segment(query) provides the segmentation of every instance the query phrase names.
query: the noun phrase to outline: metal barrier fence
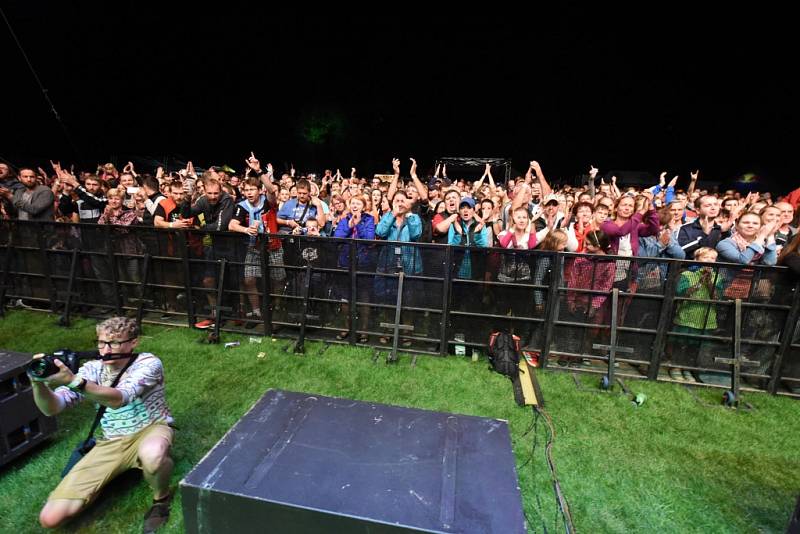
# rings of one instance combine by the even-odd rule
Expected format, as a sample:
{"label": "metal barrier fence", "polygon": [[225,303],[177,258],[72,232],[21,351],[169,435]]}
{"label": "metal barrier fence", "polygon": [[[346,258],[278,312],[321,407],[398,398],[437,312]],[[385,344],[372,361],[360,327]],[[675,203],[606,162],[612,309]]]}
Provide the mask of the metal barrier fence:
{"label": "metal barrier fence", "polygon": [[[525,351],[537,352],[541,366],[602,374],[609,357],[592,346],[608,343],[612,322],[610,296],[615,287],[620,295],[617,317],[617,346],[633,348],[626,358],[617,357],[620,376],[674,381],[688,374],[708,385],[728,388],[731,365],[715,361],[732,353],[735,298],[742,300],[741,352],[754,363],[742,368],[746,388],[787,395],[800,394],[800,285],[785,268],[609,256],[280,235],[261,236],[253,241],[242,234],[76,224],[4,221],[0,226],[0,303],[23,298],[59,314],[68,325],[70,312],[99,308],[109,313],[133,313],[144,323],[189,325],[208,318],[220,330],[389,348],[397,317],[402,352],[445,355],[457,351],[484,350],[491,330],[506,327],[521,337]],[[399,272],[405,275],[398,300]]]}

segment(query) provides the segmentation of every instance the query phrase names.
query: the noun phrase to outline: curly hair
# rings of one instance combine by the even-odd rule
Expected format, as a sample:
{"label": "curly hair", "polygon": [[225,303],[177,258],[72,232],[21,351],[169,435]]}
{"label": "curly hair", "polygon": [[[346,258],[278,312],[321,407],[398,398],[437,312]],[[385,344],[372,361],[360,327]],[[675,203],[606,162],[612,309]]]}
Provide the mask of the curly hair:
{"label": "curly hair", "polygon": [[126,317],[113,317],[103,321],[96,326],[96,330],[98,337],[102,334],[107,334],[108,336],[117,337],[124,339],[133,339],[139,336],[139,330],[135,319]]}

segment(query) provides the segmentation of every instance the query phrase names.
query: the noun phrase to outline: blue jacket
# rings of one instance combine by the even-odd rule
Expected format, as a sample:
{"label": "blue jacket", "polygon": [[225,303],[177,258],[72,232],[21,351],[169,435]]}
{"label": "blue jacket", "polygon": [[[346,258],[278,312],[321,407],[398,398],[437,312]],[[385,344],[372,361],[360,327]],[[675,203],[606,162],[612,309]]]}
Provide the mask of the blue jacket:
{"label": "blue jacket", "polygon": [[[334,237],[341,238],[352,238],[366,240],[375,240],[375,224],[372,215],[366,213],[362,213],[360,222],[353,228],[348,227],[353,214],[349,214],[341,220],[335,229]],[[357,245],[358,267],[364,267],[369,265],[369,252],[370,246],[363,244]],[[349,267],[349,246],[344,246],[339,258],[339,267]]]}
{"label": "blue jacket", "polygon": [[[406,274],[418,274],[422,272],[422,259],[421,254],[417,247],[407,246],[397,246],[390,243],[380,246],[378,261],[378,269],[382,272],[396,272],[402,269]],[[395,225],[395,217],[393,213],[389,212],[382,217],[375,231],[375,235],[387,241],[404,242],[413,242],[418,240],[422,234],[422,221],[418,215],[410,213],[406,215],[404,224],[399,228]]]}
{"label": "blue jacket", "polygon": [[[685,254],[683,249],[679,245],[673,234],[671,232],[669,244],[665,246],[659,241],[658,236],[639,237],[638,257],[685,259]],[[639,287],[644,290],[662,286],[666,279],[668,271],[668,264],[665,262],[652,262],[641,263],[637,275],[637,279]]]}
{"label": "blue jacket", "polygon": [[716,249],[719,254],[719,259],[726,262],[744,264],[750,264],[757,253],[763,254],[757,264],[770,265],[775,265],[777,262],[777,256],[776,245],[774,242],[769,244],[765,247],[756,243],[751,243],[741,252],[731,237],[718,242]]}
{"label": "blue jacket", "polygon": [[[458,245],[484,247],[488,247],[489,242],[487,230],[485,226],[479,231],[472,234],[472,242],[470,242],[470,234],[468,230],[468,225],[459,217],[455,224],[461,225],[462,233],[455,232],[454,225],[451,225],[448,231],[448,245]],[[464,279],[468,279],[472,278],[472,265],[470,251],[466,250],[463,254],[463,259],[459,262],[458,270],[456,274],[458,278]]]}
{"label": "blue jacket", "polygon": [[670,242],[666,246],[661,243],[657,236],[639,237],[639,247],[638,256],[643,257],[657,257],[679,259],[685,259],[686,255],[685,251],[678,243],[674,236],[671,233]]}
{"label": "blue jacket", "polygon": [[678,232],[678,244],[682,247],[687,258],[693,259],[695,250],[701,247],[706,247],[715,248],[720,241],[729,235],[729,232],[722,233],[720,225],[714,224],[711,231],[708,235],[705,234],[698,218],[691,222],[681,226]]}

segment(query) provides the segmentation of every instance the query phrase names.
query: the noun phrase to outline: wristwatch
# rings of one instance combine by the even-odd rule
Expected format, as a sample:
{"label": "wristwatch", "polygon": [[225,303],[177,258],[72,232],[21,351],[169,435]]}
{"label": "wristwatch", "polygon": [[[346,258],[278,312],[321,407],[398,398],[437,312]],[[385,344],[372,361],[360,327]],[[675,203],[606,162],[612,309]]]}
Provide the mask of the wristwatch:
{"label": "wristwatch", "polygon": [[82,392],[85,390],[87,383],[87,379],[82,377],[76,376],[73,381],[66,385],[67,388],[74,392]]}

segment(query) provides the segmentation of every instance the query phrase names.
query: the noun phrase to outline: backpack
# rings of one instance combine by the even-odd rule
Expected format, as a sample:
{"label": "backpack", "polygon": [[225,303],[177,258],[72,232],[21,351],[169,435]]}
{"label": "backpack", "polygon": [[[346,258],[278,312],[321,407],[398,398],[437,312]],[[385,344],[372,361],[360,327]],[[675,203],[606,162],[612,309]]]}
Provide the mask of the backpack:
{"label": "backpack", "polygon": [[488,355],[491,369],[510,378],[518,376],[519,370],[518,365],[521,357],[520,346],[520,337],[506,332],[497,331],[490,334]]}

